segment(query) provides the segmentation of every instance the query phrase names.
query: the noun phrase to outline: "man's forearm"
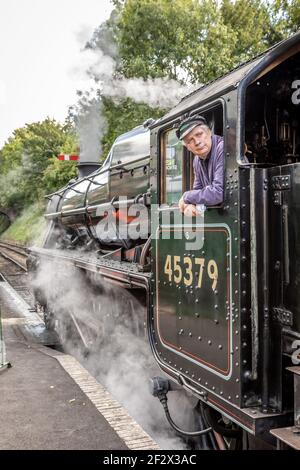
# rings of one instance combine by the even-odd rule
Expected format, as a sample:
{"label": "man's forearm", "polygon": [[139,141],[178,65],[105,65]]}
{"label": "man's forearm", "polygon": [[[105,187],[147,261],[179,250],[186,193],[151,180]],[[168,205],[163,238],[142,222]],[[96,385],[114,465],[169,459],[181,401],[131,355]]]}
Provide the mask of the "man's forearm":
{"label": "man's forearm", "polygon": [[183,199],[186,204],[192,204],[196,205],[199,204],[203,204],[207,206],[212,206],[217,205],[223,202],[223,189],[220,187],[214,187],[213,184],[202,189],[188,191],[183,194]]}

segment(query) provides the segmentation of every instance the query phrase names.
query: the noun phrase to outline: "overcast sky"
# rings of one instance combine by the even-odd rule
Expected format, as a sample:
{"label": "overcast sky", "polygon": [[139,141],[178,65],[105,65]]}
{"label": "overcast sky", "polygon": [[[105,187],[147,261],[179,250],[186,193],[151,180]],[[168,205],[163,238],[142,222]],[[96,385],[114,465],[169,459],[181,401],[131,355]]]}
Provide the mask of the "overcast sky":
{"label": "overcast sky", "polygon": [[48,116],[52,117],[62,122],[66,118],[68,106],[73,104],[76,100],[76,90],[79,85],[79,78],[74,70],[80,63],[80,50],[95,28],[109,17],[112,7],[110,0],[0,0],[0,149],[15,128],[23,127],[26,123],[42,120]]}

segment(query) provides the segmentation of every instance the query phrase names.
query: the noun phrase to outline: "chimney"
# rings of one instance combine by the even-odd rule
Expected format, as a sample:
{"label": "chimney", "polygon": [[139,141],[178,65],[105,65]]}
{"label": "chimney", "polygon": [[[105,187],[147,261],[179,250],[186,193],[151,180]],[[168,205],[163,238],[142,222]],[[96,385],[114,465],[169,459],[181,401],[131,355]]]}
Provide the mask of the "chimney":
{"label": "chimney", "polygon": [[93,162],[88,162],[84,161],[84,162],[79,161],[79,162],[77,165],[78,170],[78,174],[79,178],[82,178],[87,176],[97,170],[101,165],[101,163]]}

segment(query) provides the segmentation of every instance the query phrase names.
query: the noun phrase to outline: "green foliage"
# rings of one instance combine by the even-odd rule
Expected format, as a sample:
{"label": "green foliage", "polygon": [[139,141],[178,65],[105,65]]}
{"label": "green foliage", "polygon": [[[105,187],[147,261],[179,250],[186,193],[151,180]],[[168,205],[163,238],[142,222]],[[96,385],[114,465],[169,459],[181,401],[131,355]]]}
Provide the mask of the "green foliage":
{"label": "green foliage", "polygon": [[272,23],[277,34],[275,39],[279,40],[292,34],[296,32],[300,27],[300,4],[299,0],[276,0],[273,2],[271,2],[270,9],[270,13],[272,17]]}
{"label": "green foliage", "polygon": [[165,77],[205,83],[223,74],[241,62],[248,60],[279,40],[287,36],[299,28],[300,0],[277,0],[268,2],[261,0],[225,0],[221,1],[199,0],[131,0],[123,1],[115,0],[114,3],[119,15],[115,25],[115,36],[118,42],[121,62],[119,72],[127,77]]}
{"label": "green foliage", "polygon": [[5,174],[0,174],[0,206],[3,208],[12,208],[18,212],[24,207],[25,197],[25,181],[23,177],[23,169],[21,165],[20,165],[13,169]]}
{"label": "green foliage", "polygon": [[[55,170],[54,156],[62,152],[70,153],[75,150],[77,146],[75,137],[70,130],[56,122],[48,118],[42,122],[27,124],[25,127],[15,130],[12,136],[0,151],[0,206],[12,208],[18,212],[26,206],[35,202],[43,196],[47,190],[57,190],[62,180],[64,183],[74,176],[74,165],[70,164],[69,168],[64,170],[63,175],[58,182],[54,182],[53,177],[46,186],[44,176],[47,171],[51,178]],[[55,173],[60,173],[57,168]]]}
{"label": "green foliage", "polygon": [[243,62],[268,48],[271,44],[269,37],[271,23],[268,9],[265,3],[260,0],[223,0],[221,6],[221,14],[224,23],[235,37],[231,53],[235,62]]}
{"label": "green foliage", "polygon": [[0,151],[0,170],[2,174],[6,174],[13,169],[16,169],[22,162],[23,150],[23,146],[22,141],[19,135],[17,135],[17,130],[14,133],[14,138],[9,138],[8,141]]}
{"label": "green foliage", "polygon": [[73,178],[77,176],[77,166],[76,162],[70,161],[59,161],[57,158],[53,157],[51,161],[43,173],[42,182],[43,180],[43,188],[46,193],[51,193],[64,186]]}
{"label": "green foliage", "polygon": [[44,231],[46,226],[46,222],[43,216],[44,210],[44,205],[40,202],[32,205],[23,210],[21,214],[10,226],[6,231],[2,234],[1,239],[9,241],[16,241],[23,244],[28,245],[33,244],[38,245],[41,243]]}
{"label": "green foliage", "polygon": [[[116,25],[116,36],[118,40],[121,59],[120,72],[127,77],[137,76],[145,78],[166,77],[178,80],[186,76],[192,81],[201,81],[211,78],[212,66],[222,72],[230,59],[228,54],[230,45],[233,39],[221,21],[221,17],[215,1],[202,0],[200,6],[197,0],[141,0],[128,0],[123,3],[118,2],[119,19]],[[216,46],[207,56],[207,48],[213,36],[216,41],[222,39],[222,57],[219,56],[221,50]],[[203,58],[209,59],[209,64],[205,65]],[[218,54],[218,61],[213,60]],[[203,71],[203,65],[207,70]]]}

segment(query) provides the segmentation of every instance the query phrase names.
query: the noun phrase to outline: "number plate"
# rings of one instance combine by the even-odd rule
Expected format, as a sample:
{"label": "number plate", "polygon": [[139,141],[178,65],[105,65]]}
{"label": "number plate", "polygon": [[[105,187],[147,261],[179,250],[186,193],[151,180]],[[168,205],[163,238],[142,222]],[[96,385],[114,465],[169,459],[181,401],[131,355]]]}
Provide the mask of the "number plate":
{"label": "number plate", "polygon": [[[189,360],[224,377],[229,378],[231,374],[232,323],[231,312],[231,237],[229,227],[225,224],[207,224],[202,226],[191,227],[188,231],[186,225],[173,227],[167,226],[160,227],[156,248],[156,327],[158,336],[163,348]],[[195,240],[195,230],[197,234],[197,241],[191,244],[191,240]]]}

